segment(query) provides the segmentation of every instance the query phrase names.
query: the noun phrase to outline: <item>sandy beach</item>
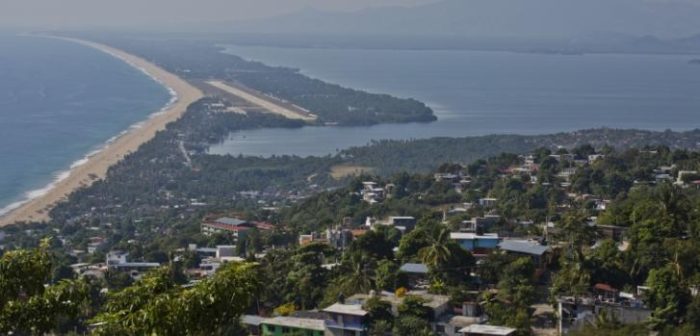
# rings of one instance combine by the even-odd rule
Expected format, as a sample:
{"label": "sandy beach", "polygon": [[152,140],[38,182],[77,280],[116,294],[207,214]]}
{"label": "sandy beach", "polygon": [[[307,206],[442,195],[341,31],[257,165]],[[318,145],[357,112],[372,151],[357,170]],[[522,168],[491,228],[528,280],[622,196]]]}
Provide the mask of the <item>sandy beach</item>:
{"label": "sandy beach", "polygon": [[41,196],[31,200],[0,218],[0,226],[27,221],[45,221],[49,219],[48,212],[54,204],[64,199],[73,191],[81,187],[89,185],[95,181],[95,177],[99,179],[104,178],[109,167],[117,163],[126,155],[137,150],[139,146],[153,138],[157,132],[164,129],[167,124],[176,120],[182,116],[190,104],[203,96],[201,91],[175,75],[141,58],[102,44],[82,40],[63,38],[66,40],[92,47],[118,58],[149,75],[173,91],[178,99],[159,113],[153,115],[142,123],[140,127],[134,128],[108,145],[102,150],[88,159],[85,163],[72,169],[67,177],[55,183],[54,187]]}

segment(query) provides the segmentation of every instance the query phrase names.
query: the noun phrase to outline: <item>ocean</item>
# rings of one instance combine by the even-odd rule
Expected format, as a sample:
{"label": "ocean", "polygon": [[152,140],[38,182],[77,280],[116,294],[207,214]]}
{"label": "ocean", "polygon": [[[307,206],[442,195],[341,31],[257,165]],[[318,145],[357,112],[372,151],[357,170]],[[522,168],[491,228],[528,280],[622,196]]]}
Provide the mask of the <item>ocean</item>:
{"label": "ocean", "polygon": [[87,157],[124,132],[168,104],[172,97],[167,89],[140,71],[100,51],[70,42],[43,38],[0,35],[0,135],[0,214],[7,212],[26,199],[39,196],[55,181],[65,176],[70,168],[83,163]]}
{"label": "ocean", "polygon": [[620,55],[614,54],[562,55],[443,50],[394,50],[306,49],[251,46],[229,46],[226,52],[271,65],[293,67],[310,76],[345,86],[404,97],[411,97],[425,102],[435,110],[439,121],[428,124],[379,125],[368,127],[306,127],[299,129],[260,129],[233,133],[225,142],[210,149],[211,154],[276,155],[327,155],[352,146],[361,146],[378,139],[413,139],[445,136],[456,137],[501,133],[516,134],[543,134],[597,127],[688,130],[700,127],[700,66],[689,64],[693,56],[671,55]]}

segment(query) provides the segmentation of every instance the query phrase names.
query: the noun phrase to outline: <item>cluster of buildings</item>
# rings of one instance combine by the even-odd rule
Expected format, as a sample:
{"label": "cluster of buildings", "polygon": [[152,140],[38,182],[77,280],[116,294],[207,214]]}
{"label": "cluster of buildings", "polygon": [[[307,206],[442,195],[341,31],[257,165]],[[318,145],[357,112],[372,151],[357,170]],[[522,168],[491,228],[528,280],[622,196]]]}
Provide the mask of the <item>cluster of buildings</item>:
{"label": "cluster of buildings", "polygon": [[201,232],[206,236],[211,236],[217,234],[227,234],[234,238],[235,241],[244,240],[249,231],[254,229],[264,231],[270,230],[274,228],[272,224],[261,222],[248,221],[239,218],[227,217],[217,217],[213,218],[206,218],[201,224]]}
{"label": "cluster of buildings", "polygon": [[375,182],[370,181],[366,181],[362,183],[363,186],[360,194],[365,202],[372,204],[380,203],[390,195],[392,190],[394,186],[392,184],[388,184],[382,188],[379,184]]}
{"label": "cluster of buildings", "polygon": [[105,262],[93,264],[87,263],[78,263],[70,265],[74,272],[80,276],[90,277],[100,279],[105,277],[105,275],[108,271],[128,274],[133,280],[137,280],[150,270],[160,267],[162,264],[155,262],[138,262],[130,261],[128,252],[115,250],[107,253],[105,258]]}
{"label": "cluster of buildings", "polygon": [[369,312],[364,308],[367,301],[375,297],[391,305],[391,315],[399,316],[399,306],[409,297],[418,297],[429,310],[432,330],[440,335],[453,336],[513,335],[517,329],[483,324],[485,319],[478,309],[478,303],[468,302],[453,304],[448,296],[442,295],[430,294],[425,291],[410,291],[403,294],[385,292],[377,293],[373,291],[369,293],[361,293],[342,300],[320,310],[294,313],[289,316],[280,316],[269,318],[265,318],[258,316],[244,316],[242,322],[253,335],[273,336],[284,335],[345,336],[366,336],[369,328],[368,324]]}

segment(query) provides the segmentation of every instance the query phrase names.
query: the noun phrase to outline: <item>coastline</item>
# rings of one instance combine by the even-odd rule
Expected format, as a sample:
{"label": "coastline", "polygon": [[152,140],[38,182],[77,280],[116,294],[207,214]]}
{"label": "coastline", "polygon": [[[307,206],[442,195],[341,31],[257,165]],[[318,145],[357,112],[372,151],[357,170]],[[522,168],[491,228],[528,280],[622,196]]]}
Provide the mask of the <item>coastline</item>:
{"label": "coastline", "polygon": [[153,113],[145,120],[133,125],[127,129],[109,140],[99,149],[87,154],[84,158],[72,164],[68,171],[58,173],[54,181],[42,189],[29,191],[25,200],[13,204],[2,210],[9,210],[6,214],[0,215],[0,227],[18,222],[43,221],[49,220],[48,211],[58,202],[62,201],[72,192],[105,177],[109,167],[119,162],[122,158],[138,149],[140,145],[152,139],[158,131],[165,129],[167,124],[178,119],[183,115],[190,104],[204,96],[199,89],[173,74],[139,57],[109,46],[89,41],[71,38],[48,36],[39,37],[54,38],[76,43],[99,50],[124,62],[147,75],[157,82],[166,87],[172,98],[163,108]]}

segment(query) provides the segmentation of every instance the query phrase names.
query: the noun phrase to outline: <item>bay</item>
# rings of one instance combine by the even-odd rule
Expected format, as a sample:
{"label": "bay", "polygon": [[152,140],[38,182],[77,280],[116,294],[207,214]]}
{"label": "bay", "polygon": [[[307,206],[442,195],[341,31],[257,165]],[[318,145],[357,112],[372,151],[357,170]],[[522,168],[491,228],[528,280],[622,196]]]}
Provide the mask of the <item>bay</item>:
{"label": "bay", "polygon": [[373,140],[390,139],[415,139],[445,136],[456,137],[492,134],[542,134],[602,127],[659,130],[687,130],[700,127],[700,67],[689,64],[690,56],[674,55],[625,55],[611,54],[565,55],[449,50],[383,50],[284,48],[261,46],[228,46],[225,52],[272,65],[297,68],[306,75],[349,87],[421,100],[433,108],[440,120],[427,124],[389,124],[366,127],[306,127],[299,129],[259,129],[233,133],[224,143],[210,147],[211,154],[276,155],[327,155],[352,146],[361,146]]}

